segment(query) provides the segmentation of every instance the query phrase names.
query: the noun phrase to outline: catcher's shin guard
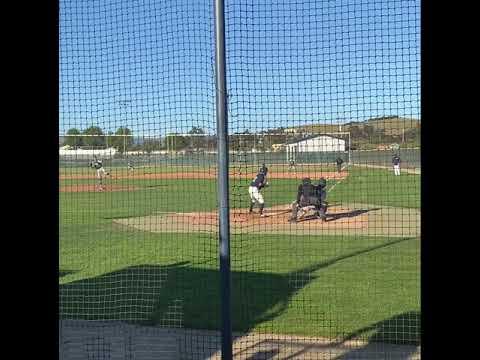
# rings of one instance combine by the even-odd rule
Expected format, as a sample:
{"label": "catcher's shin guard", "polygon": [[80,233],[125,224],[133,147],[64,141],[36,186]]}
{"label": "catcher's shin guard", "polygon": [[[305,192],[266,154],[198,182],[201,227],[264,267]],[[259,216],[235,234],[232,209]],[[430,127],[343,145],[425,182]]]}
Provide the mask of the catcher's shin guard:
{"label": "catcher's shin guard", "polygon": [[326,213],[328,205],[325,202],[320,208],[319,212],[319,216],[322,220],[324,223],[326,220]]}
{"label": "catcher's shin guard", "polygon": [[292,208],[292,212],[289,221],[291,222],[295,222],[297,221],[297,217],[298,209],[299,207],[297,202],[293,202],[291,206]]}

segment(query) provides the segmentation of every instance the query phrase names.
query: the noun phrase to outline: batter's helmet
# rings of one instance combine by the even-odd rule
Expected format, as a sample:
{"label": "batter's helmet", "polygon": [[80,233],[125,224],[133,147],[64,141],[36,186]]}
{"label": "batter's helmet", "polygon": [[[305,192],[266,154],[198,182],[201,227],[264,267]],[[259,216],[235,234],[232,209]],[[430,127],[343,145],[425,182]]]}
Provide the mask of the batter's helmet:
{"label": "batter's helmet", "polygon": [[326,179],[322,177],[322,178],[319,179],[319,181],[318,185],[321,187],[325,187],[327,184],[327,183]]}

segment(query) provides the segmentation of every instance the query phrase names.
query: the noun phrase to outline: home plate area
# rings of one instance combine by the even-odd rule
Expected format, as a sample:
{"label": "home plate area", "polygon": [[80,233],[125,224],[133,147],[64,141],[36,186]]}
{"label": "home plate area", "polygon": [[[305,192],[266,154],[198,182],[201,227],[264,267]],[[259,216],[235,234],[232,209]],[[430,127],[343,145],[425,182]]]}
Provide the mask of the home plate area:
{"label": "home plate area", "polygon": [[[326,222],[315,217],[313,211],[304,215],[298,222],[292,224],[288,221],[291,215],[291,204],[269,207],[264,210],[265,217],[260,217],[257,210],[250,214],[247,209],[231,209],[230,214],[230,229],[232,234],[251,233],[275,233],[296,235],[309,234],[330,234],[369,233],[373,231],[372,235],[387,235],[381,229],[388,230],[389,226],[384,220],[377,222],[384,209],[377,208],[370,206],[352,206],[335,204],[328,207]],[[141,230],[153,232],[179,232],[183,233],[192,232],[217,232],[219,223],[218,211],[209,212],[165,213],[133,218],[116,219],[116,223]]]}

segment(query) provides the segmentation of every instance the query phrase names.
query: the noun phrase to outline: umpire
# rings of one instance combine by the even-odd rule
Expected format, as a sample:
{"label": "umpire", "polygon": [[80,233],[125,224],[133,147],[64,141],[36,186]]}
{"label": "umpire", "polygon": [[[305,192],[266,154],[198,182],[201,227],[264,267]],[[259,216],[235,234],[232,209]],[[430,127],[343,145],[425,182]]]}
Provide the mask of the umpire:
{"label": "umpire", "polygon": [[298,188],[296,203],[293,203],[291,216],[289,220],[291,222],[297,222],[297,214],[299,209],[306,206],[314,205],[317,211],[320,211],[320,205],[321,205],[319,197],[318,188],[312,184],[310,178],[304,178]]}
{"label": "umpire", "polygon": [[326,189],[326,187],[327,183],[325,178],[320,178],[317,188],[316,187],[317,192],[317,196],[319,200],[320,203],[319,208],[319,216],[322,220],[324,223],[326,220],[326,213],[328,205],[326,201],[327,194]]}

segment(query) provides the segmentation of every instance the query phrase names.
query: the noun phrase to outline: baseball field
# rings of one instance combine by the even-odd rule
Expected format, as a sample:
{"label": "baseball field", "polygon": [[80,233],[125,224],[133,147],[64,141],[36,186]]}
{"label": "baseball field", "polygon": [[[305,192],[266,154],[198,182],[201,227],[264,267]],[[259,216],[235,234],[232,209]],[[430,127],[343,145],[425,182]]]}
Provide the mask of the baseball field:
{"label": "baseball field", "polygon": [[[268,179],[270,186],[263,190],[267,218],[247,213],[249,203],[248,185],[257,167],[232,166],[230,183],[233,331],[256,332],[342,339],[358,338],[405,344],[418,344],[420,335],[420,175],[407,173],[395,177],[391,170],[350,167],[339,173],[329,166],[300,166],[290,171],[286,166],[271,166]],[[137,323],[216,331],[219,327],[219,272],[217,222],[216,168],[199,166],[140,167],[128,172],[126,168],[110,168],[105,191],[96,191],[95,171],[85,168],[60,168],[60,315],[61,319],[92,320],[125,320]],[[295,199],[298,184],[305,175],[315,181],[324,176],[327,180],[329,209],[326,223],[306,218],[295,224],[287,223],[289,206]]]}

